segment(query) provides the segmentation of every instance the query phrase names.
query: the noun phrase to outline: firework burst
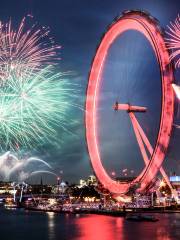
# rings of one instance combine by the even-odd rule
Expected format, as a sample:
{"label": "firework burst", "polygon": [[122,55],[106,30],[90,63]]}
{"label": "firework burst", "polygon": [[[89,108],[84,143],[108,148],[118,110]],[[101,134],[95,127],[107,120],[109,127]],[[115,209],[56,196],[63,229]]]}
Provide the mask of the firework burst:
{"label": "firework burst", "polygon": [[23,157],[21,158],[17,156],[10,152],[7,152],[0,156],[0,175],[4,180],[9,181],[13,175],[18,176],[18,180],[23,181],[30,177],[32,175],[39,173],[47,173],[51,174],[56,175],[56,174],[49,170],[52,170],[52,167],[45,161],[36,157]]}
{"label": "firework burst", "polygon": [[27,29],[26,18],[24,17],[19,25],[18,29],[14,29],[10,20],[8,23],[0,23],[0,77],[1,81],[7,78],[10,72],[15,69],[17,74],[22,74],[23,69],[30,68],[35,70],[39,70],[45,66],[55,64],[54,60],[58,60],[57,52],[60,46],[54,44],[53,39],[49,37],[49,29],[44,27],[40,28],[35,23],[31,28]]}
{"label": "firework burst", "polygon": [[40,143],[51,140],[52,142],[52,136],[56,137],[56,133],[55,129],[57,126],[65,130],[68,122],[68,112],[70,104],[68,100],[72,100],[75,95],[72,85],[68,80],[64,79],[66,77],[61,73],[54,73],[54,68],[50,66],[42,69],[35,73],[32,69],[26,68],[26,72],[18,73],[18,77],[16,71],[11,71],[8,76],[4,84],[0,89],[0,136],[1,148],[6,150],[9,149],[13,150],[22,146],[25,147],[31,147]]}
{"label": "firework burst", "polygon": [[176,61],[175,66],[176,67],[180,67],[180,17],[179,14],[174,23],[171,22],[169,27],[168,25],[168,27],[169,31],[165,32],[167,33],[169,37],[167,38],[166,39],[167,47],[172,50],[172,52],[170,56],[170,60],[174,59]]}
{"label": "firework burst", "polygon": [[68,122],[68,117],[67,113],[70,106],[76,106],[72,99],[77,94],[74,94],[74,86],[65,78],[65,74],[56,71],[54,66],[59,58],[57,53],[59,48],[49,36],[49,29],[44,27],[39,29],[35,23],[30,29],[26,25],[26,18],[23,18],[18,29],[13,29],[11,21],[5,24],[0,22],[0,139],[1,143],[0,148],[3,150],[16,150],[20,148],[30,148],[46,142],[52,140],[52,136],[57,137],[56,132],[57,126],[63,130],[68,131],[66,127]]}

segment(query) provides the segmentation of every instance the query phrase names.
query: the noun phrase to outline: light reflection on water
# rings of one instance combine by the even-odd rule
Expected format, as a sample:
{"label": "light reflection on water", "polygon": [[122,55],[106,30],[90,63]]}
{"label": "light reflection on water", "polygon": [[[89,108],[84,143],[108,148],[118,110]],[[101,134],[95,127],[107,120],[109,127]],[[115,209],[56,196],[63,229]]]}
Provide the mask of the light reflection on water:
{"label": "light reflection on water", "polygon": [[89,216],[84,216],[78,219],[75,224],[76,224],[79,234],[80,234],[77,239],[82,240],[86,239],[87,240],[94,240],[101,239],[105,240],[116,239],[122,240],[123,239],[121,234],[123,230],[123,226],[124,218],[120,218],[108,217],[96,215],[87,215]]}
{"label": "light reflection on water", "polygon": [[61,214],[37,212],[32,212],[21,210],[6,210],[0,209],[0,240],[25,240],[41,240],[39,239],[48,240],[176,240],[180,239],[180,213],[172,214],[156,214],[156,218],[160,218],[158,222],[129,222],[120,217],[112,217],[96,215],[83,215],[79,214],[77,215]]}
{"label": "light reflection on water", "polygon": [[53,212],[47,212],[48,218],[48,230],[49,240],[51,240],[55,239],[55,231],[54,226],[55,228],[55,221],[54,223],[55,219],[55,215],[54,217],[55,213]]}

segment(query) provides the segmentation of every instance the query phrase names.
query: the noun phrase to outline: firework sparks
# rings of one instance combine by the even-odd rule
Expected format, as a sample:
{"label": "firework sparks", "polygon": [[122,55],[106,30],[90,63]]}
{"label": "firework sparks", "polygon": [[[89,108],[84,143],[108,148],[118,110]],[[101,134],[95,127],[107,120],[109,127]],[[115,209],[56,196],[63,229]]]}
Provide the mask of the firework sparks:
{"label": "firework sparks", "polygon": [[66,74],[62,74],[61,72],[57,72],[54,66],[59,58],[57,52],[60,47],[54,44],[53,40],[49,36],[49,29],[45,28],[38,28],[35,23],[29,30],[26,24],[26,18],[23,18],[17,30],[13,29],[11,21],[5,24],[0,23],[0,134],[1,148],[3,151],[12,150],[19,150],[19,148],[30,148],[46,142],[53,139],[49,136],[57,137],[55,127],[59,127],[68,132],[67,127],[68,119],[67,113],[70,106],[74,106],[78,107],[73,101],[74,91],[72,84],[66,79],[64,79]]}
{"label": "firework sparks", "polygon": [[46,170],[41,170],[32,172],[31,173],[29,176],[29,177],[37,174],[45,173],[53,175],[56,177],[58,177],[56,176],[58,175],[53,172]]}
{"label": "firework sparks", "polygon": [[176,85],[177,84],[172,84],[172,86],[178,99],[180,100],[180,86]]}
{"label": "firework sparks", "polygon": [[49,29],[44,27],[40,28],[35,24],[27,30],[26,22],[26,18],[24,17],[21,22],[17,30],[12,27],[11,21],[4,24],[0,22],[0,75],[1,81],[7,78],[7,75],[12,71],[10,70],[15,70],[17,75],[23,72],[27,67],[36,70],[40,69],[46,65],[51,64],[51,65],[55,63],[54,59],[58,61],[57,52],[60,46],[54,44],[53,39],[49,37]]}
{"label": "firework sparks", "polygon": [[63,73],[54,73],[54,68],[51,66],[42,69],[34,74],[32,69],[26,69],[26,73],[22,73],[17,75],[17,71],[11,71],[3,86],[0,89],[0,134],[1,148],[14,150],[21,146],[26,147],[31,147],[38,143],[42,143],[50,139],[52,140],[51,136],[56,136],[55,126],[59,126],[64,130],[66,130],[67,122],[68,121],[67,112],[70,106],[74,105],[69,103],[69,99],[72,100],[74,94],[73,93],[72,84],[70,84],[68,80],[63,79]]}
{"label": "firework sparks", "polygon": [[174,59],[176,61],[175,66],[179,68],[180,66],[180,17],[179,14],[174,23],[171,22],[169,27],[168,25],[168,27],[169,31],[165,32],[167,33],[169,37],[167,38],[166,39],[167,47],[172,50],[172,52],[170,56],[170,60]]}
{"label": "firework sparks", "polygon": [[[41,159],[35,157],[25,158],[20,158],[9,152],[6,152],[6,153],[0,156],[0,175],[4,180],[9,181],[12,175],[16,174],[17,175],[19,180],[24,180],[28,178],[35,173],[43,173],[44,172],[50,173],[55,175],[56,174],[48,170],[53,168],[48,164],[48,163]],[[30,163],[32,165],[30,169],[29,167]],[[48,169],[42,169],[42,167],[45,167]],[[38,171],[37,168],[37,167],[41,167]],[[34,169],[36,169],[36,170],[34,173]],[[18,172],[18,176],[17,174]]]}

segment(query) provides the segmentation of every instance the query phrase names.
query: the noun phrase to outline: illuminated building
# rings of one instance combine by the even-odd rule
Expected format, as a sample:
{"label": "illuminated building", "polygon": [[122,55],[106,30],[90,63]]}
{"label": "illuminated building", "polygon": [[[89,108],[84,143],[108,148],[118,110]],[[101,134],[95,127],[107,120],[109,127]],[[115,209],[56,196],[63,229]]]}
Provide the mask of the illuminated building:
{"label": "illuminated building", "polygon": [[14,189],[11,183],[9,182],[0,182],[0,194],[10,194],[10,195],[14,194]]}
{"label": "illuminated building", "polygon": [[180,176],[170,176],[170,181],[172,185],[176,190],[178,194],[178,195],[180,199]]}
{"label": "illuminated building", "polygon": [[87,184],[90,185],[97,185],[97,180],[95,176],[94,175],[90,175],[87,180]]}
{"label": "illuminated building", "polygon": [[81,188],[85,186],[87,186],[86,180],[82,179],[80,179],[79,184],[80,189]]}

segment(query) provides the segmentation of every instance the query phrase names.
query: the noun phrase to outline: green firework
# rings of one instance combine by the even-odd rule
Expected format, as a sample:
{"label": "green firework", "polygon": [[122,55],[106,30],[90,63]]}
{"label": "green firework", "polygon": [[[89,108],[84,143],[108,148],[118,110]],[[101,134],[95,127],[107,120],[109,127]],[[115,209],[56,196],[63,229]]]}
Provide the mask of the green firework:
{"label": "green firework", "polygon": [[73,99],[74,93],[72,86],[62,73],[54,73],[54,68],[50,66],[42,69],[35,73],[32,68],[26,68],[25,72],[22,73],[17,76],[16,71],[11,71],[6,80],[0,88],[0,134],[1,148],[6,149],[16,149],[22,146],[25,147],[33,147],[39,143],[42,143],[53,139],[51,138],[57,134],[55,128],[58,126],[65,130],[68,122],[67,111],[68,113],[69,106],[73,106],[69,102]]}

